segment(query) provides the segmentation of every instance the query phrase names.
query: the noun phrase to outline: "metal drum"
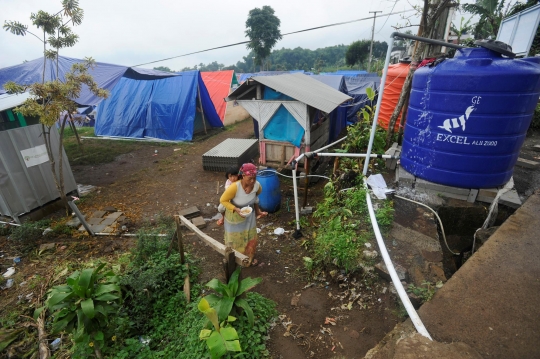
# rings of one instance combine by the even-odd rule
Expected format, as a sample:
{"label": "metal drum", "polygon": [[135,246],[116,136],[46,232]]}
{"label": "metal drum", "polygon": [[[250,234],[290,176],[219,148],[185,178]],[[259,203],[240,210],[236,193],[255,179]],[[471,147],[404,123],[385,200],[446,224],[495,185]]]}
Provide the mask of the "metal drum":
{"label": "metal drum", "polygon": [[404,169],[418,177],[435,183],[464,188],[491,188],[504,185],[510,178],[540,96],[540,58],[513,59],[486,48],[468,48],[457,51],[456,56],[433,67],[421,67],[414,75],[402,148],[401,163]]}

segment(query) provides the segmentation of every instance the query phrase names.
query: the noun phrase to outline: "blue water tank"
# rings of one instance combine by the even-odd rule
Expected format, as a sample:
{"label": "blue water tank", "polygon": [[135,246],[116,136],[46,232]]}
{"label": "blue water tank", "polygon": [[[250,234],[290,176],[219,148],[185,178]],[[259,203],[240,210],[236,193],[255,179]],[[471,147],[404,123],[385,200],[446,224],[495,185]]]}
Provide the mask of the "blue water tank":
{"label": "blue water tank", "polygon": [[457,51],[454,58],[446,60],[437,66],[420,68],[414,74],[402,146],[401,163],[404,169],[418,177],[435,183],[464,188],[491,188],[503,185],[510,179],[540,95],[540,58],[511,59],[484,48],[468,48]]}
{"label": "blue water tank", "polygon": [[281,202],[280,182],[275,170],[273,169],[266,169],[258,172],[257,176],[257,180],[261,185],[263,190],[259,196],[259,206],[261,210],[266,212],[273,213],[279,210]]}

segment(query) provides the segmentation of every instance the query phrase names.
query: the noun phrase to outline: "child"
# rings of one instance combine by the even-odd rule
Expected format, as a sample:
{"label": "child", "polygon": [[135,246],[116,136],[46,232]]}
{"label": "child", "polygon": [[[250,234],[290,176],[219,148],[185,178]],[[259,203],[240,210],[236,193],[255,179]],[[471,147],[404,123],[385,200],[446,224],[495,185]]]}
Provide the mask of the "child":
{"label": "child", "polygon": [[[239,177],[238,172],[239,174],[239,168],[233,166],[228,169],[225,175],[227,179],[224,189],[226,190],[230,185],[237,181],[238,181]],[[224,220],[223,213],[225,212],[225,208],[221,203],[218,208],[219,213],[221,213],[222,217],[217,221],[217,225],[221,226],[222,224],[223,226]]]}

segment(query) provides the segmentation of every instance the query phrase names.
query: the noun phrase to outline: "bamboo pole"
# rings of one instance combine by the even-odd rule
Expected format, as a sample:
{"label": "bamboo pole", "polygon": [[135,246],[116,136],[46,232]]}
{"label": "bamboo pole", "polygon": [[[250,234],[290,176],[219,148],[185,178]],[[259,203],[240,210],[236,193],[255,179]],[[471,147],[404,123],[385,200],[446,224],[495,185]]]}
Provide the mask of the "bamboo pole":
{"label": "bamboo pole", "polygon": [[[176,215],[184,225],[198,236],[202,240],[211,247],[225,257],[226,249],[225,245],[217,241],[204,233],[183,216],[177,216]],[[235,256],[235,260],[237,264],[246,267],[249,265],[249,258],[243,254],[233,249]]]}

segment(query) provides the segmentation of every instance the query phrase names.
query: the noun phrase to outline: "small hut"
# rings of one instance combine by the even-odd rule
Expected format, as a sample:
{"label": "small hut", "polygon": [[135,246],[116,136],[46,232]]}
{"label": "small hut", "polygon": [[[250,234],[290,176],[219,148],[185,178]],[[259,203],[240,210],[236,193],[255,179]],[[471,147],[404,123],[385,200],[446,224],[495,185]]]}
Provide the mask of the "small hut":
{"label": "small hut", "polygon": [[[19,95],[5,94],[0,95],[0,216],[10,217],[18,223],[22,222],[18,219],[24,214],[36,211],[60,197],[51,170],[51,165],[42,134],[42,128],[37,118],[26,117],[12,109],[21,105],[29,96],[28,92]],[[63,153],[63,163],[64,188],[66,193],[77,193],[77,186],[66,155]],[[53,130],[51,134],[51,144],[54,149],[58,148],[60,139],[57,131]],[[57,172],[59,170],[58,161],[56,157]],[[53,156],[57,156],[57,152],[53,150]]]}
{"label": "small hut", "polygon": [[234,101],[247,110],[254,120],[255,134],[259,139],[260,157],[259,163],[269,166],[282,166],[287,164],[302,153],[316,150],[327,144],[330,138],[331,118],[329,114],[341,104],[350,100],[350,97],[315,79],[301,73],[272,76],[258,76],[249,78],[226,98],[226,101]]}

